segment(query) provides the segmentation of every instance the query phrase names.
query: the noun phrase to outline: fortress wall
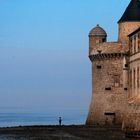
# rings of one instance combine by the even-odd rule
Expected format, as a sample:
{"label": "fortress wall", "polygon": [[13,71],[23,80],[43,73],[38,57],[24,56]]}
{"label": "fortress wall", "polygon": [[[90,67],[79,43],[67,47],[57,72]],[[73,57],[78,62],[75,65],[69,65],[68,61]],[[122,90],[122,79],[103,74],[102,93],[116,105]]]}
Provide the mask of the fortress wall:
{"label": "fortress wall", "polygon": [[[138,74],[138,69],[140,69],[140,59],[136,57],[134,57],[138,59],[135,60],[131,59],[129,59],[133,61],[131,62],[129,68],[132,72],[132,75],[128,75],[132,77],[131,79],[132,80],[128,82],[131,82],[132,87],[130,88],[129,97],[129,98],[133,98],[134,97],[139,99],[140,97],[140,86],[139,88],[140,84],[140,79],[138,83],[138,80],[140,76],[140,71]],[[135,79],[134,76],[134,69],[135,71]],[[134,79],[135,81],[135,86],[134,83]],[[140,55],[139,53],[138,55]],[[138,84],[139,82],[139,86]]]}
{"label": "fortress wall", "polygon": [[[131,89],[129,90],[128,103],[128,107],[127,112],[124,118],[123,125],[123,129],[127,131],[140,131],[140,89],[139,84],[140,86],[140,81],[139,76],[140,78],[140,73],[138,69],[140,68],[140,58],[139,60],[140,53],[138,52],[131,56],[130,57],[129,71],[131,71],[131,76],[129,72],[129,77],[132,77],[129,80],[129,85],[132,85],[128,87]],[[134,76],[134,69],[135,71],[135,79]],[[139,83],[138,81],[139,79]],[[134,84],[135,82],[135,86]]]}
{"label": "fortress wall", "polygon": [[94,47],[92,40],[90,43],[90,48],[91,46],[92,50],[90,54],[91,55],[98,54],[98,50],[101,50],[103,54],[104,53],[111,53],[115,51],[116,53],[116,50],[119,50],[119,48],[121,53],[122,44],[117,42],[106,42],[98,44],[95,46]]}
{"label": "fortress wall", "polygon": [[[90,108],[86,124],[100,124],[100,125],[116,123],[114,124],[121,124],[125,111],[126,101],[127,91],[124,90],[123,85],[123,58],[119,57],[121,58],[113,58],[98,60],[93,61],[92,66],[92,87],[93,85],[92,98]],[[99,66],[101,66],[101,67],[99,70]]]}
{"label": "fortress wall", "polygon": [[122,126],[123,130],[128,131],[140,131],[140,106],[138,105],[132,104],[128,104],[128,111],[124,118]]}

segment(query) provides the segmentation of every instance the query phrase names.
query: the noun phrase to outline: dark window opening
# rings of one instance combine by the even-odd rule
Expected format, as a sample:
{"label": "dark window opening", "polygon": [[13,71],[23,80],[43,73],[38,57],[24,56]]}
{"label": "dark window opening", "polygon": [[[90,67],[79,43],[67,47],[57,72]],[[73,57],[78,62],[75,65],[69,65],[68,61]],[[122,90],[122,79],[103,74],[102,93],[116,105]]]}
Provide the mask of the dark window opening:
{"label": "dark window opening", "polygon": [[97,65],[97,69],[101,69],[103,67],[101,65]]}
{"label": "dark window opening", "polygon": [[104,89],[106,90],[111,90],[111,87],[107,87],[107,88]]}
{"label": "dark window opening", "polygon": [[107,112],[105,112],[104,115],[116,116],[115,115],[115,113]]}
{"label": "dark window opening", "polygon": [[125,64],[125,67],[128,67],[128,64]]}
{"label": "dark window opening", "polygon": [[106,42],[106,41],[105,37],[103,40],[102,38],[102,42]]}
{"label": "dark window opening", "polygon": [[129,90],[126,88],[124,88],[124,90]]}
{"label": "dark window opening", "polygon": [[134,53],[133,52],[132,46],[133,48],[132,43],[132,38],[130,38],[130,45],[129,43],[130,47],[130,54]]}
{"label": "dark window opening", "polygon": [[136,82],[135,84],[136,80],[135,82],[136,77],[135,73],[136,75],[135,68],[133,71],[133,78],[134,76],[133,80],[133,84],[134,86],[133,85],[134,89],[136,86]]}
{"label": "dark window opening", "polygon": [[140,85],[138,84],[140,83],[139,80],[139,66],[137,69],[137,87],[139,88]]}
{"label": "dark window opening", "polygon": [[138,51],[140,51],[140,32],[138,35]]}
{"label": "dark window opening", "polygon": [[134,53],[136,53],[136,34],[134,37]]}

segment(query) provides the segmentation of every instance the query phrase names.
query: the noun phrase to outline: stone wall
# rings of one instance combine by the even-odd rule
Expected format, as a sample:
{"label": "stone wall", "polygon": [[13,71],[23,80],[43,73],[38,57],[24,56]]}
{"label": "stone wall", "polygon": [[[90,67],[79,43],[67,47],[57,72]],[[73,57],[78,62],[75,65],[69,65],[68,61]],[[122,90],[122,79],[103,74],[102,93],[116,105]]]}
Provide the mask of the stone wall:
{"label": "stone wall", "polygon": [[[138,40],[136,37],[135,43],[131,43],[130,47],[130,51],[131,53],[129,59],[129,92],[127,100],[128,104],[127,105],[127,111],[124,117],[123,125],[123,129],[127,131],[140,131],[140,57],[139,42],[136,40]],[[134,42],[134,36],[133,38],[132,36],[133,40],[132,42]],[[132,35],[135,36],[139,33]]]}
{"label": "stone wall", "polygon": [[[109,53],[125,53],[126,50],[127,52],[126,48],[129,48],[127,46],[125,47],[122,46],[122,43],[114,42],[103,42],[105,43],[101,43],[95,46],[91,46],[93,48],[91,52],[90,51],[90,55],[94,55],[99,54],[99,50],[101,53],[111,54]],[[91,45],[91,43],[89,44]]]}
{"label": "stone wall", "polygon": [[106,41],[106,37],[102,36],[89,36],[89,56],[91,54],[92,50],[93,50],[97,47],[95,46],[99,46],[98,45],[103,43],[103,39],[105,43]]}
{"label": "stone wall", "polygon": [[122,126],[123,130],[128,131],[140,131],[140,106],[135,104],[128,104],[127,109],[128,111],[125,115]]}
{"label": "stone wall", "polygon": [[121,22],[123,23],[119,23],[119,35],[118,40],[119,42],[123,42],[125,45],[126,41],[128,44],[129,40],[128,35],[140,27],[140,22]]}
{"label": "stone wall", "polygon": [[92,96],[90,108],[86,124],[91,124],[89,125],[96,124],[102,125],[106,124],[110,124],[114,123],[117,124],[121,124],[123,119],[124,113],[125,113],[126,99],[127,91],[124,90],[123,85],[123,57],[119,57],[121,58],[113,58],[94,60],[92,63],[92,85],[93,87]]}

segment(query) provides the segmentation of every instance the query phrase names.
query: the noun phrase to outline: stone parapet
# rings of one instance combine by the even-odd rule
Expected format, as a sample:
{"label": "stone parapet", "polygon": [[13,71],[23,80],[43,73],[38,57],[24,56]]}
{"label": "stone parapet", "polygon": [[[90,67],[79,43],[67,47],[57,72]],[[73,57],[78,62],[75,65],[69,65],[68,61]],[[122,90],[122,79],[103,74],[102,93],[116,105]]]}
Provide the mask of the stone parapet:
{"label": "stone parapet", "polygon": [[128,51],[128,47],[122,45],[122,43],[114,42],[104,42],[106,43],[101,43],[94,47],[94,48],[91,52],[89,56],[91,57],[92,56],[98,56],[102,54],[104,55],[100,56],[103,57],[101,56],[106,57],[106,55],[103,54],[109,54],[108,55],[108,57],[110,53],[111,55],[112,53],[113,57],[118,54],[126,54]]}

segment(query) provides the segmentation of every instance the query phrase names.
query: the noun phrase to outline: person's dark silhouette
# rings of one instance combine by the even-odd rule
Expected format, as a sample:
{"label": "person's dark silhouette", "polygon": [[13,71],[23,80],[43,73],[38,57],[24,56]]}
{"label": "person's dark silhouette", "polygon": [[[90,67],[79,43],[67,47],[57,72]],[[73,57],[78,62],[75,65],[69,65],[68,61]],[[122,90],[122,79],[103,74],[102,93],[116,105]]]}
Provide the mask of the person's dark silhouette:
{"label": "person's dark silhouette", "polygon": [[63,125],[62,124],[62,119],[63,118],[59,117],[59,126]]}

